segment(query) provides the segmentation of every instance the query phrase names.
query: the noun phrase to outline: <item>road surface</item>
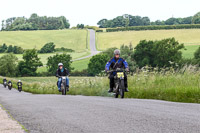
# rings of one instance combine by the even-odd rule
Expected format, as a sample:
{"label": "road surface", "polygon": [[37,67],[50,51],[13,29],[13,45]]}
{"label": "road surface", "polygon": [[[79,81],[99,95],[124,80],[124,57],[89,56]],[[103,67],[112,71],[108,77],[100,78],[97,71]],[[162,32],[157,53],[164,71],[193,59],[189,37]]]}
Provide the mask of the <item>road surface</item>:
{"label": "road surface", "polygon": [[97,51],[96,46],[95,32],[93,29],[88,29],[90,36],[90,46],[91,54],[87,56],[83,57],[73,60],[74,61],[85,59],[93,56],[101,52],[99,51]]}
{"label": "road surface", "polygon": [[200,104],[177,103],[154,100],[124,99],[118,99],[103,97],[74,96],[50,95],[35,95],[28,93],[24,92],[20,93],[15,90],[10,91],[4,88],[0,84],[0,103],[10,112],[12,116],[28,129],[32,133],[200,133]]}

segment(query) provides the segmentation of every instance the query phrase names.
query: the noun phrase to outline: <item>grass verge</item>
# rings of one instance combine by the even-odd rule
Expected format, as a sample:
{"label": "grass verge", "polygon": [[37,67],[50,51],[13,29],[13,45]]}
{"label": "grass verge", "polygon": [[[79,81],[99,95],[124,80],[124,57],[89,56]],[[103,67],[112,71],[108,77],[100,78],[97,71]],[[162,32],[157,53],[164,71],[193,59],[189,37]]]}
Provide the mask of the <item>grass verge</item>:
{"label": "grass verge", "polygon": [[[200,103],[200,71],[184,70],[184,73],[180,73],[168,72],[163,74],[154,72],[142,72],[133,76],[128,77],[129,88],[130,92],[125,95],[126,98],[152,99],[164,100],[169,101],[179,102],[194,103]],[[67,94],[74,95],[97,96],[112,96],[106,92],[109,87],[109,82],[107,77],[70,77],[70,92]],[[54,77],[25,77],[21,78],[10,78],[16,85],[17,80],[21,79],[23,83],[23,91],[30,92],[34,94],[60,94],[57,89],[56,83],[57,79]],[[2,83],[2,76],[0,80]]]}

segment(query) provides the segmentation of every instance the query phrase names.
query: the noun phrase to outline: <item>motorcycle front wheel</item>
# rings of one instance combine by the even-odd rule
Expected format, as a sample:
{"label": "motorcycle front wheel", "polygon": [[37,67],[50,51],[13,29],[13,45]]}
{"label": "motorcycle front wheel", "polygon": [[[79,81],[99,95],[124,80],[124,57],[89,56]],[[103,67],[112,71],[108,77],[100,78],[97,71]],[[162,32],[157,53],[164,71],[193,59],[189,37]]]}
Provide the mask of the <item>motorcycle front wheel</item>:
{"label": "motorcycle front wheel", "polygon": [[124,96],[124,88],[125,88],[124,84],[124,80],[121,80],[120,89],[119,90],[120,96],[123,100]]}

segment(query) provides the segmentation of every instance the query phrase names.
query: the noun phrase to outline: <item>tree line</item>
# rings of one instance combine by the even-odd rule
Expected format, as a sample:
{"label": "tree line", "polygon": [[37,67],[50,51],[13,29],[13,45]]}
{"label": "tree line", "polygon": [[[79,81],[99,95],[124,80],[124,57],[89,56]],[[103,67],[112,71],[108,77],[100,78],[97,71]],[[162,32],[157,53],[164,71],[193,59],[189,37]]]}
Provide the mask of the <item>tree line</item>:
{"label": "tree line", "polygon": [[0,53],[10,53],[19,54],[23,54],[24,51],[22,47],[9,45],[8,47],[5,43],[1,46],[0,47]]}
{"label": "tree line", "polygon": [[189,24],[200,24],[200,12],[199,12],[193,16],[191,16],[183,18],[176,18],[172,17],[168,19],[165,21],[158,20],[154,21],[150,21],[150,18],[148,17],[134,16],[127,14],[120,16],[119,16],[115,18],[110,20],[106,19],[101,19],[103,20],[98,21],[97,26],[98,24],[100,28],[110,28],[123,27],[140,26],[157,25],[172,25]]}
{"label": "tree line", "polygon": [[[167,38],[167,39],[152,41],[145,40],[141,40],[138,45],[134,48],[133,47],[131,43],[129,46],[122,45],[120,48],[121,53],[121,57],[125,59],[128,62],[130,69],[131,72],[136,72],[137,69],[141,69],[147,66],[158,69],[158,71],[162,70],[162,68],[173,68],[176,70],[188,65],[193,65],[200,66],[200,47],[196,50],[194,54],[194,58],[190,59],[187,59],[183,58],[182,54],[182,50],[184,50],[185,49],[184,44],[181,44],[173,38]],[[89,62],[88,69],[83,71],[83,74],[87,74],[91,76],[94,76],[102,73],[105,69],[105,65],[108,61],[109,59],[114,57],[113,52],[113,51],[118,48],[113,47],[106,50],[99,54],[92,57]]]}
{"label": "tree line", "polygon": [[64,16],[56,17],[39,16],[35,13],[28,18],[24,17],[16,17],[8,18],[7,20],[3,20],[2,23],[2,31],[7,31],[24,30],[53,30],[64,29],[68,29],[70,27],[70,23],[69,22]]}
{"label": "tree line", "polygon": [[[151,68],[155,68],[160,72],[164,67],[166,70],[172,68],[175,70],[182,68],[189,65],[193,65],[200,66],[200,47],[196,50],[192,59],[187,59],[183,58],[181,51],[185,49],[184,44],[180,44],[175,38],[168,38],[166,39],[158,40],[154,41],[148,40],[141,40],[135,48],[133,48],[132,44],[126,45],[122,45],[120,48],[121,53],[121,57],[125,59],[128,62],[130,70],[132,73],[144,68],[144,67],[148,66]],[[0,72],[2,76],[46,76],[55,75],[57,68],[58,63],[62,62],[66,68],[70,71],[74,70],[71,66],[71,56],[68,54],[62,53],[64,54],[57,54],[53,56],[48,57],[46,66],[48,71],[41,74],[37,73],[37,69],[43,65],[38,56],[38,50],[34,49],[29,50],[25,50],[23,54],[23,60],[19,61],[15,55],[11,53],[5,55],[0,58]],[[106,50],[99,54],[92,57],[89,62],[87,69],[80,72],[76,71],[71,73],[72,76],[95,76],[100,74],[105,70],[105,65],[109,60],[109,59],[114,57],[113,51],[118,48],[113,47]]]}

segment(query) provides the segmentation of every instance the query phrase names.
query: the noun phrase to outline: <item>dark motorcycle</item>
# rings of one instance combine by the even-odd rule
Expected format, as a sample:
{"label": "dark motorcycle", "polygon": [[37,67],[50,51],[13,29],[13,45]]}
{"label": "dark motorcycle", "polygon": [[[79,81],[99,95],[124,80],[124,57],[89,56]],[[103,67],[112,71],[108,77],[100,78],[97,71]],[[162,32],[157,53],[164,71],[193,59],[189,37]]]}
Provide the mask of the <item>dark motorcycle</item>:
{"label": "dark motorcycle", "polygon": [[18,85],[18,91],[21,92],[22,90],[22,85]]}
{"label": "dark motorcycle", "polygon": [[114,84],[113,93],[115,94],[115,98],[118,98],[119,94],[121,98],[124,98],[125,88],[124,80],[125,74],[126,71],[123,69],[117,68],[119,69],[109,71],[109,73],[111,73],[115,72],[116,74],[114,77]]}
{"label": "dark motorcycle", "polygon": [[8,85],[8,89],[11,90],[12,88],[12,82],[9,82]]}

